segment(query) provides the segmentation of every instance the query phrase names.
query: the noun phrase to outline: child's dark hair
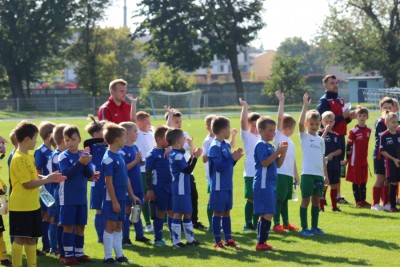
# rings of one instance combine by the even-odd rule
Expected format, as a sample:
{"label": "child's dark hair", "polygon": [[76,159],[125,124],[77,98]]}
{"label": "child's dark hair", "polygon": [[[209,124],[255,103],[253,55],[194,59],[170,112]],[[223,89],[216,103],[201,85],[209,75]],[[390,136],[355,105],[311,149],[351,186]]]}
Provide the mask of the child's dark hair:
{"label": "child's dark hair", "polygon": [[39,124],[39,133],[42,139],[44,140],[48,138],[52,134],[53,130],[56,125],[56,124],[53,123],[48,121],[44,121]]}
{"label": "child's dark hair", "polygon": [[212,124],[211,125],[213,133],[217,135],[218,134],[225,128],[229,127],[230,125],[230,121],[228,118],[221,116],[217,116],[212,120]]}
{"label": "child's dark hair", "polygon": [[288,114],[284,114],[283,117],[283,121],[282,125],[283,129],[293,129],[296,125],[296,121],[292,116]]}
{"label": "child's dark hair", "polygon": [[382,109],[382,108],[385,103],[390,104],[391,104],[394,108],[395,104],[392,98],[388,96],[383,97],[380,101],[380,109]]}
{"label": "child's dark hair", "polygon": [[157,139],[165,138],[166,137],[166,133],[170,128],[164,125],[160,125],[162,126],[157,126],[154,133],[154,137],[157,142]]}
{"label": "child's dark hair", "polygon": [[335,75],[331,74],[327,74],[327,76],[326,74],[322,80],[322,81],[325,85],[330,79],[334,79],[335,81],[337,79]]}
{"label": "child's dark hair", "polygon": [[38,127],[34,124],[25,120],[23,120],[18,124],[14,130],[15,135],[16,139],[18,142],[19,143],[23,142],[23,140],[27,137],[31,138],[32,139],[39,131]]}
{"label": "child's dark hair", "polygon": [[167,130],[166,135],[167,143],[168,141],[169,145],[174,145],[178,139],[185,135],[184,134],[182,130],[177,128],[171,128]]}
{"label": "child's dark hair", "polygon": [[93,137],[94,133],[98,132],[103,130],[103,127],[106,122],[107,121],[97,121],[93,114],[89,114],[88,116],[88,120],[91,120],[92,122],[85,126],[85,131],[89,133],[89,135]]}
{"label": "child's dark hair", "polygon": [[257,128],[258,130],[262,130],[267,129],[265,128],[269,125],[276,125],[276,123],[271,117],[267,116],[264,116],[260,117],[257,121]]}
{"label": "child's dark hair", "polygon": [[81,138],[79,130],[76,126],[72,125],[68,125],[64,128],[63,133],[64,138],[65,136],[69,138],[71,138],[75,133],[77,134],[79,138]]}
{"label": "child's dark hair", "polygon": [[52,138],[56,144],[57,145],[59,145],[63,143],[64,141],[63,136],[64,138],[64,133],[63,135],[64,129],[69,125],[65,124],[59,124],[53,129]]}
{"label": "child's dark hair", "polygon": [[262,116],[258,113],[256,112],[252,112],[248,114],[248,120],[249,122],[253,122],[253,121],[255,122]]}
{"label": "child's dark hair", "polygon": [[[182,116],[182,114],[179,110],[175,109],[173,111],[173,117],[176,117],[181,118]],[[167,120],[168,120],[169,116],[169,112],[167,111],[164,116],[164,119]]]}
{"label": "child's dark hair", "polygon": [[365,107],[363,107],[359,105],[357,105],[355,111],[355,112],[357,115],[360,114],[367,114],[365,115],[369,116],[369,112],[367,108]]}
{"label": "child's dark hair", "polygon": [[114,143],[116,139],[122,137],[125,133],[126,132],[125,128],[119,125],[112,122],[108,122],[104,125],[104,129],[103,132],[104,138],[109,145]]}

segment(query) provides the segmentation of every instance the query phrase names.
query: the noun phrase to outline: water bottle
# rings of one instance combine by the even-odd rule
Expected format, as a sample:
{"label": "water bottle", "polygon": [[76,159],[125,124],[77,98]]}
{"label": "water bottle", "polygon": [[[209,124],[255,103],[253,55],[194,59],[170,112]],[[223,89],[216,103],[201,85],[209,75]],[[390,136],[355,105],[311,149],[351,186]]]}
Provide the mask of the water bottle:
{"label": "water bottle", "polygon": [[139,221],[141,212],[141,205],[135,204],[134,204],[131,209],[131,213],[129,218],[132,224],[133,223],[137,223]]}
{"label": "water bottle", "polygon": [[6,194],[7,193],[2,190],[0,190],[0,215],[7,215],[8,211],[8,202]]}
{"label": "water bottle", "polygon": [[156,202],[153,200],[152,200],[148,202],[149,210],[151,219],[154,220],[156,219]]}
{"label": "water bottle", "polygon": [[55,202],[55,200],[53,196],[48,192],[44,185],[43,185],[39,187],[40,193],[40,197],[43,202],[47,207],[51,207]]}
{"label": "water bottle", "polygon": [[290,200],[294,201],[298,201],[298,197],[297,184],[295,181],[293,184],[292,195],[292,199]]}

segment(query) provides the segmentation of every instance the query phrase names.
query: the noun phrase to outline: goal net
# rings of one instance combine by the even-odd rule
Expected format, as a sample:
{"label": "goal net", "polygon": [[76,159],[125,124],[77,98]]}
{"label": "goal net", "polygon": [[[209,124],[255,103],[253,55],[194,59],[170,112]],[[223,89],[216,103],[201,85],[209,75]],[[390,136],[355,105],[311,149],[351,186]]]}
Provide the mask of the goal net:
{"label": "goal net", "polygon": [[359,88],[359,102],[363,103],[367,103],[370,104],[369,108],[373,110],[379,110],[380,108],[379,104],[381,99],[386,96],[387,96],[400,100],[400,88],[396,87],[392,88]]}
{"label": "goal net", "polygon": [[171,108],[178,109],[184,116],[188,116],[190,118],[195,114],[199,114],[201,106],[202,92],[201,90],[192,90],[194,91],[182,92],[153,91],[149,95],[149,99],[153,115],[153,116],[158,117],[163,117],[165,112],[164,107],[166,105],[173,107]]}

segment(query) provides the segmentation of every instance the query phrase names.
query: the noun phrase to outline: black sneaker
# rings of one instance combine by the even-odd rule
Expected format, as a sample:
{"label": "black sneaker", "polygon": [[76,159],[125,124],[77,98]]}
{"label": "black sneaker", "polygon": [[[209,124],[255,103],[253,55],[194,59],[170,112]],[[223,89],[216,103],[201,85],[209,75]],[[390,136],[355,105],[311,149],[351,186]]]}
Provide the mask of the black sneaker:
{"label": "black sneaker", "polygon": [[129,263],[129,259],[127,257],[123,256],[122,256],[118,258],[116,258],[116,262],[123,263]]}
{"label": "black sneaker", "polygon": [[332,208],[332,211],[335,212],[342,212],[342,210],[340,208],[336,207],[337,208]]}
{"label": "black sneaker", "polygon": [[208,228],[205,226],[200,222],[197,222],[193,224],[193,228],[200,230],[205,230]]}
{"label": "black sneaker", "polygon": [[194,240],[191,242],[187,242],[186,245],[189,246],[198,246],[202,244],[198,241]]}
{"label": "black sneaker", "polygon": [[180,242],[181,243],[178,243],[174,245],[173,246],[174,249],[181,249],[185,247],[185,245],[184,244]]}
{"label": "black sneaker", "polygon": [[144,242],[142,243],[150,242],[150,239],[147,238],[143,236],[144,237],[134,239],[138,242]]}
{"label": "black sneaker", "polygon": [[104,264],[115,265],[119,265],[119,263],[112,258],[107,258],[109,259],[104,259],[103,262]]}
{"label": "black sneaker", "polygon": [[131,240],[129,239],[125,239],[122,241],[122,245],[125,246],[133,246],[133,244]]}
{"label": "black sneaker", "polygon": [[36,251],[36,255],[39,256],[44,256],[47,254],[45,252],[37,249]]}
{"label": "black sneaker", "polygon": [[349,204],[349,202],[343,197],[342,197],[338,199],[338,203],[343,204]]}

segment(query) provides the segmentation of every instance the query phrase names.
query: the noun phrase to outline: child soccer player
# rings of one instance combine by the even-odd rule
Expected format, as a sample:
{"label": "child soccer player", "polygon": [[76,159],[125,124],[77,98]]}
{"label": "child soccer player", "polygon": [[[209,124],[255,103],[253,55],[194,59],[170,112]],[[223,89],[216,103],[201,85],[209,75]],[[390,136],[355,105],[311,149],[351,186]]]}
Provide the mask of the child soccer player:
{"label": "child soccer player", "polygon": [[[236,163],[243,155],[243,150],[240,148],[231,153],[230,145],[224,141],[230,137],[230,120],[220,115],[212,120],[212,130],[216,137],[212,142],[210,147],[208,156],[209,160],[210,180],[211,180],[210,189],[210,206],[213,211],[213,220],[214,248],[224,248],[224,246],[238,247],[237,243],[233,241],[231,233],[231,225],[230,210],[232,209],[233,199],[232,191],[233,189],[233,168]],[[225,244],[222,243],[221,238],[221,219],[226,242]]]}
{"label": "child soccer player", "polygon": [[[51,136],[53,129],[56,126],[53,122],[45,121],[39,124],[39,134],[43,140],[43,144],[36,149],[34,153],[35,163],[38,174],[47,175],[49,174],[49,170],[47,168],[48,158],[52,155],[51,144]],[[41,200],[42,216],[42,225],[43,229],[42,244],[42,253],[45,254],[49,252],[51,248],[50,245],[51,240],[49,240],[49,236],[54,236],[54,228],[52,227],[53,234],[49,232],[51,217],[49,216],[49,212],[52,213],[53,207],[46,207]],[[46,189],[52,194],[53,189],[51,184],[47,184]]]}
{"label": "child soccer player", "polygon": [[[144,197],[141,175],[141,164],[145,164],[142,160],[142,156],[134,142],[136,142],[138,135],[138,129],[136,124],[132,122],[123,122],[119,124],[125,129],[126,133],[126,142],[124,146],[120,152],[123,156],[125,161],[131,186],[134,193],[141,201],[140,203],[143,203]],[[122,230],[123,238],[123,245],[132,245],[129,235],[129,229],[130,223],[129,217],[131,213],[131,209],[133,204],[134,204],[127,195],[126,201],[126,205],[125,218],[123,221],[123,226]],[[143,226],[140,217],[138,222],[133,224],[135,230],[136,236],[136,241],[141,242],[147,242],[151,240],[145,237],[143,231]]]}
{"label": "child soccer player", "polygon": [[[89,134],[92,138],[88,139],[84,141],[84,145],[85,149],[89,148],[90,154],[92,155],[92,159],[91,163],[94,171],[100,171],[102,159],[107,148],[107,145],[104,140],[103,135],[103,127],[106,121],[97,121],[93,115],[89,115],[89,119],[93,121],[87,125],[85,129]],[[104,177],[100,172],[100,176],[98,180],[94,182],[91,182],[90,195],[90,209],[96,210],[96,213],[94,217],[94,224],[97,235],[97,243],[103,243],[104,223],[101,212],[102,208],[102,204],[105,192],[105,186]]]}
{"label": "child soccer player", "polygon": [[180,129],[169,129],[166,134],[166,138],[172,149],[169,154],[170,167],[173,178],[172,185],[172,204],[173,218],[171,226],[172,239],[174,248],[179,249],[185,247],[181,240],[181,221],[183,216],[183,226],[187,242],[186,246],[196,246],[201,244],[194,239],[194,235],[192,219],[191,186],[190,188],[190,176],[196,164],[198,158],[202,152],[201,148],[195,149],[191,158],[187,162],[184,156],[185,152],[184,147],[186,140],[183,131]]}
{"label": "child soccer player", "polygon": [[255,227],[258,221],[258,216],[255,214],[253,214],[253,181],[255,174],[254,150],[257,143],[261,138],[257,131],[256,122],[260,116],[257,112],[248,113],[248,106],[247,102],[239,98],[239,102],[242,107],[240,119],[241,125],[240,133],[244,148],[246,156],[245,155],[244,179],[244,196],[247,200],[246,201],[244,210],[245,216],[245,223],[243,231],[255,230]]}
{"label": "child soccer player", "polygon": [[155,201],[157,213],[153,222],[154,228],[154,244],[157,246],[166,246],[166,243],[163,239],[163,223],[166,214],[168,214],[168,227],[171,234],[171,226],[173,218],[172,207],[172,191],[171,193],[172,175],[170,169],[169,158],[164,156],[169,145],[166,139],[166,132],[170,129],[166,126],[158,126],[155,131],[154,135],[157,146],[151,150],[146,159],[146,177],[148,190],[145,198],[149,201]]}
{"label": "child soccer player", "polygon": [[[104,137],[109,146],[102,160],[102,171],[105,177],[106,191],[106,195],[103,204],[103,215],[106,221],[105,230],[103,236],[105,258],[104,259],[104,263],[109,264],[115,264],[130,261],[123,255],[122,248],[122,222],[125,217],[126,194],[128,194],[132,202],[140,203],[140,200],[134,195],[128,176],[125,162],[123,156],[119,153],[119,149],[125,145],[126,141],[126,133],[124,128],[113,123],[107,123],[104,128]],[[116,261],[112,257],[112,252],[113,248],[116,255]]]}
{"label": "child soccer player", "polygon": [[67,178],[56,172],[52,173],[46,176],[38,175],[35,166],[34,157],[27,153],[35,148],[37,136],[39,131],[37,127],[32,123],[25,121],[21,121],[16,127],[14,131],[18,143],[18,147],[13,156],[10,167],[10,171],[11,183],[13,188],[10,196],[9,211],[10,234],[14,239],[12,246],[12,258],[13,266],[22,266],[22,251],[24,246],[28,266],[36,266],[36,239],[42,235],[41,216],[41,212],[39,198],[39,187],[52,182],[60,182]]}
{"label": "child soccer player", "polygon": [[272,141],[275,135],[276,127],[276,123],[269,117],[260,117],[257,121],[257,128],[262,140],[257,143],[255,148],[254,155],[256,167],[256,172],[253,183],[254,201],[254,214],[259,214],[259,219],[257,227],[258,233],[256,251],[267,250],[265,251],[272,250],[272,247],[267,244],[268,237],[271,226],[271,221],[276,211],[276,198],[275,194],[276,190],[277,174],[277,168],[281,166],[284,160],[288,145],[285,141],[279,145],[275,151],[274,147],[268,142]]}
{"label": "child soccer player", "polygon": [[[274,138],[274,142],[276,147],[283,142],[287,142],[287,150],[285,154],[285,159],[282,164],[277,170],[278,176],[276,183],[276,212],[274,216],[274,232],[283,233],[287,230],[292,231],[298,231],[299,228],[289,223],[288,200],[292,198],[293,184],[293,176],[297,184],[299,183],[299,177],[295,157],[295,147],[293,142],[290,138],[294,131],[296,123],[295,119],[291,116],[287,114],[284,114],[284,94],[278,91],[277,90],[276,95],[279,101],[278,114],[278,123]],[[283,227],[280,223],[280,218],[282,215]]]}
{"label": "child soccer player", "polygon": [[400,182],[400,133],[397,129],[399,124],[398,123],[398,116],[393,112],[387,112],[385,116],[385,125],[387,126],[387,130],[383,132],[380,138],[380,149],[381,155],[385,158],[385,162],[386,180],[390,187],[389,191],[390,207],[390,212],[397,212],[399,211],[396,206],[396,193],[397,183]]}
{"label": "child soccer player", "polygon": [[[337,206],[337,191],[339,186],[340,180],[340,171],[341,167],[340,160],[340,156],[342,153],[341,147],[342,147],[339,135],[332,131],[335,121],[335,116],[333,112],[329,111],[325,111],[322,115],[322,124],[324,129],[319,131],[318,135],[324,138],[325,146],[325,160],[328,162],[326,167],[328,176],[329,184],[331,188],[330,193],[332,207],[332,211],[337,212],[342,212]],[[325,198],[326,193],[327,189],[327,186],[325,186],[323,196],[320,200],[320,211],[324,212]]]}
{"label": "child soccer player", "polygon": [[[394,107],[394,100],[390,97],[383,97],[380,102],[380,110],[383,116],[375,121],[375,146],[373,155],[374,161],[374,171],[376,175],[375,183],[372,190],[373,196],[373,201],[371,206],[371,210],[390,210],[389,197],[389,187],[385,183],[385,170],[384,159],[380,152],[380,137],[383,132],[387,130],[384,117],[387,111],[393,111]],[[382,208],[379,203],[382,196],[383,206]]]}
{"label": "child soccer player", "polygon": [[[324,176],[326,185],[328,181],[326,170],[325,159],[325,146],[324,139],[316,134],[320,127],[321,119],[317,110],[311,110],[307,111],[311,101],[307,92],[303,97],[303,106],[300,117],[299,122],[300,141],[301,143],[303,160],[302,165],[301,186],[302,200],[300,208],[300,216],[302,229],[301,234],[304,236],[321,235],[325,233],[318,227],[319,205],[320,197],[322,197],[324,185]],[[310,200],[312,201],[311,214],[311,230],[308,229],[307,214],[308,205],[310,204]]]}
{"label": "child soccer player", "polygon": [[99,172],[94,172],[91,163],[92,156],[79,150],[78,146],[81,141],[80,133],[76,126],[68,125],[63,132],[64,140],[67,150],[62,152],[59,157],[59,167],[62,174],[67,176],[67,180],[62,183],[59,190],[60,200],[60,224],[64,226],[63,241],[65,256],[65,265],[73,265],[79,262],[87,262],[90,260],[89,256],[85,255],[83,250],[84,244],[84,231],[87,220],[88,213],[87,208],[87,180],[97,180],[99,176]]}
{"label": "child soccer player", "polygon": [[353,192],[356,203],[356,207],[360,207],[371,206],[371,204],[366,201],[366,185],[368,178],[368,146],[371,133],[371,128],[365,124],[368,117],[368,109],[364,107],[358,106],[355,111],[356,113],[357,124],[349,133],[347,144],[347,160],[343,163],[348,165],[346,176],[346,180],[352,183]]}

